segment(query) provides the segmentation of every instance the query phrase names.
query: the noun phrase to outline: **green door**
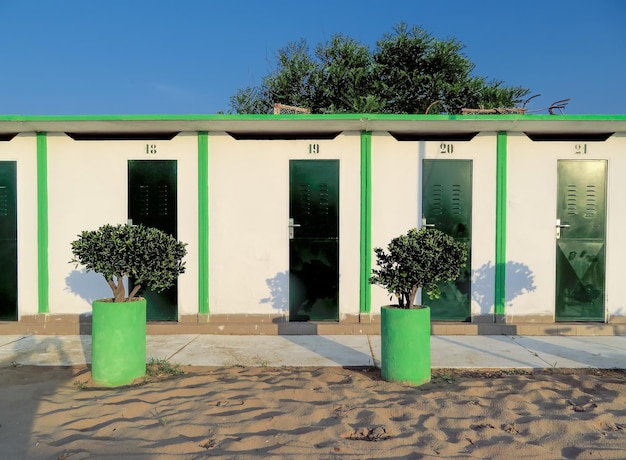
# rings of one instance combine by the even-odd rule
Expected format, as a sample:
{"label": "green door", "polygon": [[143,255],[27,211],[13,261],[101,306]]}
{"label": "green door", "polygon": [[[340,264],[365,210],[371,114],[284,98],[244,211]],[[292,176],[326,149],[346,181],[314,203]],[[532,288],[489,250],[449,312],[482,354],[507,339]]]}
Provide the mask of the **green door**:
{"label": "green door", "polygon": [[607,164],[605,160],[559,160],[558,165],[558,182],[556,237],[556,321],[604,321],[606,194],[606,182]]}
{"label": "green door", "polygon": [[17,320],[17,220],[16,179],[16,161],[0,161],[0,279],[0,320]]}
{"label": "green door", "polygon": [[289,252],[290,256],[289,275],[290,321],[323,320],[337,321],[339,317],[338,304],[339,274],[338,240],[339,220],[339,160],[290,160],[290,187]]}
{"label": "green door", "polygon": [[470,256],[467,263],[460,276],[455,282],[440,284],[441,298],[431,300],[425,292],[422,293],[422,303],[430,306],[432,320],[466,321],[470,320],[471,277],[471,225],[472,203],[472,160],[444,160],[424,159],[423,164],[422,189],[422,225],[436,228],[453,237],[457,241],[464,242],[470,251]]}
{"label": "green door", "polygon": [[[128,160],[128,215],[131,223],[157,228],[177,238],[177,160]],[[175,285],[159,294],[146,289],[140,290],[140,295],[147,299],[147,319],[152,321],[177,320],[177,309],[178,287]]]}

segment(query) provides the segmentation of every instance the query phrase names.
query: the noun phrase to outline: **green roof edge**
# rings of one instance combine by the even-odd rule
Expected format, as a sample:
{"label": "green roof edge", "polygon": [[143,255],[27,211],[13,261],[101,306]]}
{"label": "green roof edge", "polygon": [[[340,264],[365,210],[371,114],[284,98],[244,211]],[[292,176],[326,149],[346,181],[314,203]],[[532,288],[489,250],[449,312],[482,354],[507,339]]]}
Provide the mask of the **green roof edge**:
{"label": "green roof edge", "polygon": [[0,115],[0,121],[24,122],[37,121],[176,121],[197,121],[272,120],[380,120],[428,121],[463,120],[505,121],[528,120],[575,121],[626,121],[626,114],[555,115],[541,114],[531,114],[527,115],[515,114],[491,115],[476,114],[466,115],[435,115],[413,114],[267,114],[148,114],[108,115]]}

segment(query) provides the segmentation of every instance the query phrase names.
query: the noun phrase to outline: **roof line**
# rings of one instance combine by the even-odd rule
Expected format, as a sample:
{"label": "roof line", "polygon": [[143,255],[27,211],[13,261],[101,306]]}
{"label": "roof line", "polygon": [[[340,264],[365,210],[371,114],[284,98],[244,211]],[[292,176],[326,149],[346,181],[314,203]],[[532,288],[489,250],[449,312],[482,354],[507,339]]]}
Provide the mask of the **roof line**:
{"label": "roof line", "polygon": [[477,121],[516,121],[525,120],[540,121],[544,120],[559,121],[626,121],[626,114],[553,115],[541,114],[499,114],[437,115],[413,114],[264,114],[124,114],[117,115],[110,114],[100,115],[0,115],[0,121],[23,122],[40,122],[111,121],[244,121],[261,120],[265,121],[294,120],[333,120],[388,121],[441,121],[452,120],[459,121],[466,120]]}

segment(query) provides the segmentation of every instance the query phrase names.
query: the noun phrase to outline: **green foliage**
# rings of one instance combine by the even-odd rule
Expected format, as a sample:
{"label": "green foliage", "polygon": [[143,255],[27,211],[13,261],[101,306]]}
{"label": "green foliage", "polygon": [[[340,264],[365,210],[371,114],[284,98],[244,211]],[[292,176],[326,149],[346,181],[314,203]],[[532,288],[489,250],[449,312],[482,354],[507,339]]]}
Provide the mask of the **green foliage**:
{"label": "green foliage", "polygon": [[[71,243],[73,258],[70,263],[83,265],[89,271],[94,271],[103,275],[113,291],[115,301],[119,302],[132,299],[142,285],[158,293],[171,286],[180,274],[184,273],[185,269],[183,258],[186,254],[186,244],[178,241],[173,237],[157,229],[138,225],[105,225],[94,231],[83,231],[76,240]],[[127,300],[124,292],[123,277],[131,277],[135,283]]]}
{"label": "green foliage", "polygon": [[370,283],[382,286],[391,294],[391,300],[395,294],[401,308],[412,308],[418,288],[425,288],[431,298],[438,298],[440,294],[438,283],[444,281],[453,281],[458,277],[467,260],[467,249],[463,243],[455,242],[453,238],[436,229],[425,227],[419,230],[415,229],[408,230],[407,234],[392,239],[388,246],[388,252],[381,248],[374,249],[379,268],[372,271],[373,275],[370,279]]}
{"label": "green foliage", "polygon": [[275,70],[264,78],[260,86],[243,88],[230,98],[231,111],[238,113],[271,113],[274,102],[311,109],[311,113],[424,113],[431,107],[433,113],[460,113],[463,107],[474,108],[515,107],[529,91],[521,87],[506,87],[499,81],[472,75],[475,66],[463,53],[464,46],[455,39],[439,40],[424,30],[401,23],[392,32],[379,40],[373,50],[351,38],[340,34],[335,35],[328,41],[317,46],[312,56],[305,39],[290,43],[278,52]]}
{"label": "green foliage", "polygon": [[183,375],[184,371],[181,369],[179,364],[174,364],[170,363],[167,359],[163,359],[151,358],[146,365],[146,375],[150,377],[172,376],[176,376]]}

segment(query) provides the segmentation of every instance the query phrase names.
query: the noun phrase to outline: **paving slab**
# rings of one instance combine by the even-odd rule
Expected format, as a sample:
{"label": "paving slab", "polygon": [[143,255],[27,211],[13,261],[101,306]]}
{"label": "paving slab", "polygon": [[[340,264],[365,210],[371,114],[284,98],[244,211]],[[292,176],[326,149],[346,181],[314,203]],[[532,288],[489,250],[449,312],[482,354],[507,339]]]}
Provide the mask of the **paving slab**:
{"label": "paving slab", "polygon": [[615,368],[626,369],[626,336],[561,336],[557,337],[551,336],[515,336],[511,339],[538,357],[548,365],[544,367],[567,368],[578,368],[583,367],[611,369]]}
{"label": "paving slab", "polygon": [[[433,369],[445,369],[449,368],[468,369],[478,368],[491,369],[536,369],[552,367],[552,363],[548,361],[549,356],[543,356],[525,347],[510,336],[495,335],[491,336],[469,336],[465,335],[455,336],[431,336],[431,365]],[[381,366],[380,336],[370,336],[373,357],[377,367]],[[567,363],[574,367],[581,367],[575,363]]]}
{"label": "paving slab", "polygon": [[0,351],[5,346],[17,341],[27,336],[25,335],[0,335]]}
{"label": "paving slab", "polygon": [[[203,366],[340,366],[355,367],[381,365],[380,335],[340,335],[244,336],[189,334],[185,335],[151,335],[147,337],[147,358],[166,359],[177,364]],[[563,368],[585,367],[626,369],[626,336],[431,336],[431,362],[433,368],[521,368],[532,369],[556,367]],[[31,365],[85,365],[91,362],[91,336],[0,335],[0,367],[14,364]]]}
{"label": "paving slab", "polygon": [[237,336],[215,335],[199,335],[192,342],[170,358],[175,363],[189,365],[218,366],[231,366],[235,365],[246,366],[372,366],[373,362],[367,336],[251,336]]}
{"label": "paving slab", "polygon": [[431,359],[433,368],[474,368],[511,369],[515,368],[526,369],[542,368],[546,367],[546,363],[515,342],[508,336],[432,336],[431,341]]}
{"label": "paving slab", "polygon": [[185,348],[191,345],[198,336],[197,334],[182,334],[180,335],[149,335],[146,339],[146,356],[149,361],[151,358],[158,359],[162,359],[171,360],[174,355],[175,355]]}
{"label": "paving slab", "polygon": [[0,366],[6,366],[15,364],[40,366],[47,365],[69,366],[78,365],[83,365],[90,361],[91,353],[91,337],[75,335],[62,336],[31,335],[23,336],[16,340],[0,347]]}

